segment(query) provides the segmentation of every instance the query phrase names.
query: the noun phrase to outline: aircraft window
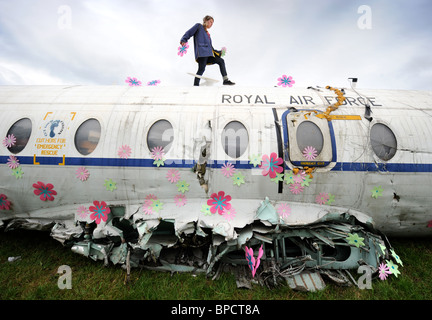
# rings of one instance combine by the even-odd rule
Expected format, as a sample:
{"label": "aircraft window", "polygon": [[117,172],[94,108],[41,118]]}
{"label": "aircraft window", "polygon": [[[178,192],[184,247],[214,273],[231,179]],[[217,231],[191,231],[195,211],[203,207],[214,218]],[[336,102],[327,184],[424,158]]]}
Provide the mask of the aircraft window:
{"label": "aircraft window", "polygon": [[75,140],[75,145],[78,151],[83,155],[87,155],[93,152],[98,144],[101,134],[101,127],[99,121],[95,119],[88,119],[80,125],[76,132],[74,142]]}
{"label": "aircraft window", "polygon": [[7,148],[12,153],[16,154],[22,151],[26,146],[29,140],[31,134],[32,128],[32,124],[31,120],[27,118],[23,118],[15,122],[8,131],[6,136],[13,135],[16,140],[14,145]]}
{"label": "aircraft window", "polygon": [[380,123],[377,123],[372,126],[370,134],[370,139],[373,150],[377,157],[378,157],[382,160],[387,161],[391,159],[395,155],[397,148],[397,141],[395,136],[391,129],[385,125]]}
{"label": "aircraft window", "polygon": [[225,127],[222,132],[222,143],[225,153],[229,156],[233,158],[237,158],[241,156],[245,152],[249,142],[248,139],[248,133],[246,127],[241,123],[237,121],[233,121],[228,123]]}
{"label": "aircraft window", "polygon": [[150,151],[151,151],[156,147],[163,147],[165,154],[171,148],[174,138],[174,131],[172,126],[170,122],[166,120],[159,120],[152,125],[148,132],[147,139],[147,144]]}
{"label": "aircraft window", "polygon": [[318,157],[321,152],[323,148],[324,140],[323,135],[319,127],[314,123],[310,121],[304,121],[297,127],[296,138],[298,147],[302,153],[307,147],[311,147],[315,148]]}

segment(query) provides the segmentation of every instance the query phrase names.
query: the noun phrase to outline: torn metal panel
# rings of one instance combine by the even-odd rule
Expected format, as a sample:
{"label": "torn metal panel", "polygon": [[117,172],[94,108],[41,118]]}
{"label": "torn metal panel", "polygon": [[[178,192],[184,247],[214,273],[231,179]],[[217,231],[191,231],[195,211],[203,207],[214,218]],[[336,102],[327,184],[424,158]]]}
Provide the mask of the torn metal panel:
{"label": "torn metal panel", "polygon": [[311,291],[312,292],[321,290],[325,288],[325,283],[322,278],[319,272],[306,271],[297,275],[291,276],[287,276],[286,278],[288,286],[292,289],[299,291],[307,292]]}

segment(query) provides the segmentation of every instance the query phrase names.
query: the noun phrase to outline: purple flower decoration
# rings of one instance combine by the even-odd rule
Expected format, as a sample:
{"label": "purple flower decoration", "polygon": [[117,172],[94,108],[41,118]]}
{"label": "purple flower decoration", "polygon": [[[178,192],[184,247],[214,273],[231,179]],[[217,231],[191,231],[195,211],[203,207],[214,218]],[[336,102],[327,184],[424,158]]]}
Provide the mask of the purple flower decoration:
{"label": "purple flower decoration", "polygon": [[313,147],[311,146],[307,146],[303,151],[303,155],[306,159],[310,161],[310,160],[314,160],[317,156],[317,150]]}
{"label": "purple flower decoration", "polygon": [[287,87],[292,87],[292,86],[295,82],[290,75],[288,78],[286,75],[281,76],[283,77],[278,78],[278,85],[280,86]]}
{"label": "purple flower decoration", "polygon": [[7,136],[3,139],[3,145],[8,148],[9,148],[15,145],[16,141],[15,135],[11,134]]}
{"label": "purple flower decoration", "polygon": [[149,82],[148,81],[147,86],[154,86],[158,85],[161,81],[159,80],[154,80]]}

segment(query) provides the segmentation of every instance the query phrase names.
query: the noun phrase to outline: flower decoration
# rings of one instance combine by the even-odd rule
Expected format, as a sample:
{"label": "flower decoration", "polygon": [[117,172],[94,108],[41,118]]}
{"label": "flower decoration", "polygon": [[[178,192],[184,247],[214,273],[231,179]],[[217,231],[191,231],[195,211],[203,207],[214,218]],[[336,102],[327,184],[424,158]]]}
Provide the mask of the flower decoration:
{"label": "flower decoration", "polygon": [[153,209],[155,208],[154,203],[157,201],[159,201],[158,205],[156,207],[159,211],[162,205],[161,203],[155,195],[151,194],[150,194],[146,196],[145,201],[142,207],[144,213],[150,215],[154,213]]}
{"label": "flower decoration", "polygon": [[226,55],[227,49],[226,47],[222,47],[221,52],[221,57],[224,57]]}
{"label": "flower decoration", "polygon": [[284,178],[285,183],[288,184],[293,184],[295,183],[294,179],[294,175],[293,171],[285,171]]}
{"label": "flower decoration", "polygon": [[398,266],[391,261],[386,260],[387,264],[386,264],[389,269],[390,272],[397,277],[399,276],[397,275],[401,273],[400,272],[398,269]]}
{"label": "flower decoration", "polygon": [[372,196],[372,197],[376,199],[380,196],[382,196],[382,194],[383,190],[381,186],[379,186],[375,187],[375,188],[371,190]]}
{"label": "flower decoration", "polygon": [[432,220],[430,220],[429,222],[428,220],[428,225],[427,226],[428,228],[432,228]]}
{"label": "flower decoration", "polygon": [[128,86],[141,86],[141,81],[140,81],[135,78],[128,77],[128,78],[124,81],[130,85]]}
{"label": "flower decoration", "polygon": [[85,167],[79,167],[76,171],[76,176],[79,180],[84,181],[86,181],[90,175],[88,171]]}
{"label": "flower decoration", "polygon": [[17,179],[22,178],[22,176],[24,173],[21,168],[20,166],[14,169],[12,169],[12,176],[13,174],[16,178]]}
{"label": "flower decoration", "polygon": [[304,170],[298,170],[297,173],[294,174],[293,179],[295,183],[299,183],[301,184],[304,180],[304,179],[306,176],[306,174]]}
{"label": "flower decoration", "polygon": [[292,183],[292,185],[291,183],[289,187],[291,192],[291,193],[295,194],[299,194],[303,192],[304,188],[300,183]]}
{"label": "flower decoration", "polygon": [[328,202],[327,200],[326,204],[329,205],[335,201],[335,196],[329,193],[328,192],[328,198],[329,196]]}
{"label": "flower decoration", "polygon": [[397,263],[403,266],[403,263],[401,259],[400,258],[392,248],[391,251],[391,255],[393,256]]}
{"label": "flower decoration", "polygon": [[253,155],[249,157],[250,162],[254,167],[262,165],[261,164],[261,156],[255,155]]}
{"label": "flower decoration", "polygon": [[263,169],[262,174],[264,176],[269,175],[271,179],[276,177],[276,173],[280,173],[283,171],[283,167],[278,165],[280,165],[284,162],[282,158],[278,158],[276,153],[271,153],[270,157],[267,155],[263,155],[262,158],[262,162],[260,166],[261,169]]}
{"label": "flower decoration", "polygon": [[316,203],[320,204],[321,205],[326,204],[329,199],[329,195],[326,193],[320,193],[320,194],[316,196]]}
{"label": "flower decoration", "polygon": [[222,173],[225,177],[230,177],[235,173],[236,169],[235,170],[234,165],[228,162],[224,164],[221,169]]}
{"label": "flower decoration", "polygon": [[261,246],[259,249],[257,258],[255,259],[253,255],[253,249],[246,246],[245,247],[245,256],[248,263],[249,268],[251,269],[252,275],[254,277],[258,268],[260,264],[260,259],[262,256],[264,252],[261,244]]}
{"label": "flower decoration", "polygon": [[228,209],[224,210],[223,214],[221,215],[228,221],[230,221],[234,219],[236,215],[236,211],[232,205],[230,209]]}
{"label": "flower decoration", "polygon": [[153,159],[156,160],[162,160],[165,154],[163,147],[159,146],[153,148],[151,154]]}
{"label": "flower decoration", "polygon": [[15,145],[16,141],[16,137],[12,134],[11,134],[7,136],[3,139],[3,146],[7,147],[8,148],[9,148]]}
{"label": "flower decoration", "polygon": [[160,159],[162,160],[156,160],[152,163],[158,167],[160,166],[164,166],[164,159]]}
{"label": "flower decoration", "polygon": [[155,86],[159,84],[160,83],[162,82],[159,80],[152,80],[154,81],[149,81],[147,84],[147,86]]}
{"label": "flower decoration", "polygon": [[314,147],[310,146],[307,146],[303,151],[303,155],[306,159],[310,161],[315,159],[316,158],[318,154],[317,155],[317,151]]}
{"label": "flower decoration", "polygon": [[19,167],[19,161],[15,156],[11,155],[10,155],[8,160],[7,163],[8,167],[12,169],[15,169]]}
{"label": "flower decoration", "polygon": [[123,159],[128,159],[130,156],[132,151],[131,147],[127,145],[122,145],[118,150],[118,156]]}
{"label": "flower decoration", "polygon": [[108,208],[106,204],[104,201],[98,202],[100,201],[95,201],[93,202],[94,206],[90,206],[89,209],[91,213],[90,215],[90,219],[95,221],[97,225],[98,224],[102,221],[106,222],[110,213],[111,212],[109,206]]}
{"label": "flower decoration", "polygon": [[276,183],[283,182],[284,180],[284,174],[278,173],[276,173],[276,177],[271,179],[271,181],[276,182]]}
{"label": "flower decoration", "polygon": [[237,172],[232,178],[233,182],[233,184],[236,184],[234,185],[240,186],[240,185],[245,183],[243,174],[241,172]]}
{"label": "flower decoration", "polygon": [[54,200],[54,196],[58,194],[57,193],[53,188],[55,187],[50,183],[46,184],[46,185],[42,182],[38,181],[37,183],[33,184],[34,189],[35,187],[34,194],[38,196],[39,196],[40,200],[45,201],[50,200],[48,201],[52,201]]}
{"label": "flower decoration", "polygon": [[189,191],[189,184],[184,180],[180,181],[176,184],[176,185],[178,189],[179,192],[184,193],[187,191]]}
{"label": "flower decoration", "polygon": [[282,203],[278,205],[276,209],[279,214],[280,217],[284,218],[291,214],[291,207],[286,203]]}
{"label": "flower decoration", "polygon": [[348,241],[350,245],[354,245],[359,248],[360,246],[364,246],[365,245],[363,241],[365,239],[362,237],[358,237],[360,236],[356,233],[353,234],[349,233],[348,232],[348,237],[346,238]]}
{"label": "flower decoration", "polygon": [[187,201],[187,199],[185,195],[183,194],[177,194],[174,199],[176,206],[180,207],[186,205]]}
{"label": "flower decoration", "polygon": [[106,179],[104,185],[105,186],[107,191],[111,191],[112,192],[117,189],[116,185],[116,181],[115,183],[112,179]]}
{"label": "flower decoration", "polygon": [[391,273],[388,266],[386,264],[382,263],[381,263],[378,269],[379,273],[379,278],[382,280],[386,280],[389,274],[391,274]]}
{"label": "flower decoration", "polygon": [[221,215],[223,214],[224,210],[229,210],[231,207],[230,200],[231,202],[231,197],[232,196],[228,195],[225,196],[225,192],[220,190],[217,194],[215,193],[212,194],[209,200],[207,200],[207,205],[211,206],[210,210],[213,215],[217,212]]}
{"label": "flower decoration", "polygon": [[178,47],[178,55],[182,57],[187,53],[187,50],[189,47],[188,43],[186,43],[182,46]]}
{"label": "flower decoration", "polygon": [[90,212],[88,210],[85,206],[79,206],[77,210],[77,214],[80,219],[85,220],[88,216]]}
{"label": "flower decoration", "polygon": [[199,210],[203,213],[204,213],[205,216],[211,216],[211,214],[212,214],[210,210],[211,206],[210,206],[207,204],[203,204],[201,210]]}
{"label": "flower decoration", "polygon": [[4,194],[0,194],[0,210],[10,210],[10,207],[11,203],[8,199],[7,201],[7,196]]}
{"label": "flower decoration", "polygon": [[174,169],[169,169],[167,173],[166,178],[172,183],[176,183],[178,182],[180,178],[180,174],[178,170]]}
{"label": "flower decoration", "polygon": [[278,77],[278,85],[284,87],[292,87],[292,86],[295,82],[291,76],[287,77],[286,75],[282,75],[279,79]]}
{"label": "flower decoration", "polygon": [[301,181],[301,186],[306,187],[304,186],[309,186],[309,184],[312,180],[309,175],[305,175],[302,182]]}
{"label": "flower decoration", "polygon": [[151,207],[152,207],[152,210],[158,213],[159,213],[159,212],[162,208],[163,207],[163,203],[159,200],[157,199],[158,200],[154,200]]}

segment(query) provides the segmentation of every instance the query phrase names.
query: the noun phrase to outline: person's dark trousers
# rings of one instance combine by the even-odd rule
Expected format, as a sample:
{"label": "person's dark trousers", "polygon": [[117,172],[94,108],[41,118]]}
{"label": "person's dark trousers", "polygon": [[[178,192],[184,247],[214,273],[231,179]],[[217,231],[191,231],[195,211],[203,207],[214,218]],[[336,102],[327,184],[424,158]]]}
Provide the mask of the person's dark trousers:
{"label": "person's dark trousers", "polygon": [[[198,70],[196,74],[202,76],[205,70],[207,64],[218,64],[220,68],[220,70],[222,77],[226,77],[227,75],[226,69],[225,67],[225,63],[223,59],[217,56],[213,57],[204,57],[198,58],[198,62],[199,66]],[[194,86],[199,86],[200,80],[201,79],[196,77],[194,80]]]}

